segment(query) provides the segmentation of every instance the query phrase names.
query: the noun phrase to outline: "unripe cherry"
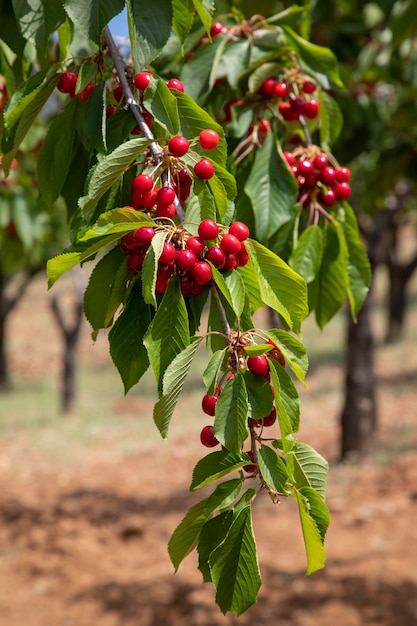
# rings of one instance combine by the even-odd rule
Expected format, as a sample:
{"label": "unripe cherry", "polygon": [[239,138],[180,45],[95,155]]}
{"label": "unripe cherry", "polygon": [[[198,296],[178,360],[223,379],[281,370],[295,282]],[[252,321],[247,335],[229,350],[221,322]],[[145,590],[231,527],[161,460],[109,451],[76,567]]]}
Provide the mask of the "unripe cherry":
{"label": "unripe cherry", "polygon": [[214,435],[214,430],[212,425],[206,425],[202,430],[200,434],[200,440],[203,445],[209,448],[214,447],[220,443]]}
{"label": "unripe cherry", "polygon": [[228,230],[229,234],[233,235],[242,242],[248,238],[250,233],[248,226],[244,222],[236,221],[231,224]]}
{"label": "unripe cherry", "polygon": [[225,234],[220,242],[220,246],[226,254],[238,254],[241,249],[241,242],[235,235],[231,234]]}
{"label": "unripe cherry", "polygon": [[223,250],[219,246],[215,245],[207,250],[205,254],[205,258],[209,261],[218,269],[224,268],[226,261],[226,256]]}
{"label": "unripe cherry", "polygon": [[202,240],[212,240],[217,238],[219,234],[219,229],[215,221],[210,219],[205,219],[199,224],[198,229],[198,233]]}
{"label": "unripe cherry", "polygon": [[248,357],[247,362],[247,367],[254,375],[259,376],[265,376],[269,371],[269,365],[267,359],[264,355]]}
{"label": "unripe cherry", "polygon": [[214,130],[210,129],[206,129],[201,131],[199,137],[199,142],[201,147],[206,150],[210,150],[216,148],[220,141],[220,137],[218,133]]}
{"label": "unripe cherry", "polygon": [[135,86],[136,86],[138,90],[143,91],[147,88],[151,80],[152,76],[150,72],[143,71],[145,72],[140,72],[136,74],[134,78]]}
{"label": "unripe cherry", "polygon": [[188,152],[189,148],[189,141],[185,137],[181,136],[175,136],[169,140],[168,145],[169,152],[174,156],[178,158],[184,156]]}
{"label": "unripe cherry", "polygon": [[212,178],[215,173],[215,169],[212,163],[207,159],[203,158],[195,164],[194,168],[194,172],[197,177],[203,180],[208,180]]}

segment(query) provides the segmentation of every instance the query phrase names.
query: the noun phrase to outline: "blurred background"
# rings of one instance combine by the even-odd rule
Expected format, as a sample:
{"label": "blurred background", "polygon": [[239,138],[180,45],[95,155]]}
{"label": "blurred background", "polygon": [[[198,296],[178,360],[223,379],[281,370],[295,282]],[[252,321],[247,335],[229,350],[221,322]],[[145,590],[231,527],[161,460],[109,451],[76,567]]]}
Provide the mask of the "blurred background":
{"label": "blurred background", "polygon": [[[213,602],[212,588],[201,583],[194,555],[189,556],[175,576],[165,547],[174,528],[198,496],[187,491],[193,467],[204,452],[198,437],[205,420],[201,408],[205,354],[200,352],[174,416],[168,441],[161,441],[151,416],[155,397],[150,373],[125,398],[122,384],[111,361],[105,332],[93,343],[88,325],[82,318],[82,296],[89,270],[71,272],[47,293],[44,262],[65,245],[65,209],[59,207],[53,219],[38,207],[34,165],[43,135],[42,122],[25,141],[8,181],[0,180],[0,526],[0,623],[9,626],[128,626],[254,624],[289,626],[378,626],[411,626],[417,623],[417,524],[417,431],[416,408],[417,357],[417,257],[416,225],[417,127],[417,8],[412,0],[380,0],[376,2],[311,2],[312,41],[332,48],[339,60],[346,91],[337,95],[346,123],[334,151],[339,161],[352,169],[353,203],[374,269],[374,286],[356,325],[341,311],[321,333],[310,318],[302,329],[310,360],[307,390],[301,389],[302,440],[312,445],[331,462],[327,499],[332,516],[327,542],[327,568],[308,577],[296,509],[290,501],[273,508],[267,498],[258,497],[253,519],[264,583],[258,604],[241,617],[222,616]],[[292,4],[257,1],[256,13]],[[253,1],[235,2],[249,17],[254,11]],[[112,26],[116,36],[126,37],[124,18]],[[267,312],[261,312],[257,325],[269,327]],[[8,98],[0,78],[0,109]]]}

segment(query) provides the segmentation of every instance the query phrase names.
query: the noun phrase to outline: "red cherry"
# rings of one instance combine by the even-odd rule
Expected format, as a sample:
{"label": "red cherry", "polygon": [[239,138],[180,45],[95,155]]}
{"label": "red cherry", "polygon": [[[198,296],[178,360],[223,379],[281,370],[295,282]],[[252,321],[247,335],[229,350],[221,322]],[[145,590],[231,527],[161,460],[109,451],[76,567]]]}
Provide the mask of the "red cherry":
{"label": "red cherry", "polygon": [[156,216],[160,218],[164,218],[171,219],[175,216],[176,212],[176,208],[174,204],[172,203],[167,206],[163,206],[157,205],[156,212]]}
{"label": "red cherry", "polygon": [[200,434],[200,440],[203,445],[209,448],[214,447],[220,442],[217,439],[214,435],[214,430],[212,425],[206,425],[202,430]]}
{"label": "red cherry", "polygon": [[131,232],[121,238],[121,247],[123,252],[127,254],[133,250],[137,247],[137,243],[134,237],[134,233],[132,230]]}
{"label": "red cherry", "polygon": [[212,23],[210,30],[210,35],[212,38],[222,33],[223,31],[223,26],[221,22],[217,21]]}
{"label": "red cherry", "polygon": [[183,167],[185,168],[180,169],[177,174],[178,184],[182,187],[190,187],[192,184],[192,179],[187,169],[188,168]]}
{"label": "red cherry", "polygon": [[229,228],[229,234],[233,235],[242,242],[248,238],[250,233],[248,226],[242,222],[236,221],[231,224]]}
{"label": "red cherry", "polygon": [[328,186],[334,186],[336,183],[336,174],[335,169],[330,166],[327,166],[322,169],[320,176],[320,179],[322,183]]}
{"label": "red cherry", "polygon": [[270,96],[274,95],[274,89],[276,85],[276,80],[272,78],[269,78],[265,80],[261,86],[260,90],[262,94],[266,96]]}
{"label": "red cherry", "polygon": [[241,249],[237,256],[237,258],[238,266],[241,267],[245,266],[249,261],[249,255],[246,248],[244,244],[242,243]]}
{"label": "red cherry", "polygon": [[84,90],[78,93],[77,95],[79,100],[82,101],[87,101],[94,90],[96,86],[92,83],[88,83]]}
{"label": "red cherry", "polygon": [[174,201],[175,197],[175,192],[173,188],[169,186],[164,186],[159,189],[157,195],[157,207],[166,207],[170,205]]}
{"label": "red cherry", "polygon": [[238,256],[235,254],[230,253],[232,254],[226,254],[225,259],[224,270],[226,271],[233,270],[237,269],[238,265]]}
{"label": "red cherry", "polygon": [[283,117],[284,121],[289,122],[294,121],[298,119],[298,113],[294,112],[289,102],[280,102],[278,105],[278,110],[282,117]]}
{"label": "red cherry", "polygon": [[255,375],[260,376],[264,376],[268,373],[269,369],[269,365],[267,359],[263,354],[259,356],[249,357],[247,360],[247,366],[250,371]]}
{"label": "red cherry", "polygon": [[153,116],[147,111],[142,111],[142,117],[143,117],[146,124],[147,124],[148,128],[151,128],[153,123]]}
{"label": "red cherry", "polygon": [[167,83],[167,87],[170,89],[180,91],[180,92],[184,92],[184,87],[181,81],[175,78],[171,78]]}
{"label": "red cherry", "polygon": [[270,358],[278,362],[284,367],[285,365],[285,359],[280,349],[272,340],[267,340],[267,342],[266,343],[272,346],[272,349],[267,353],[269,358]]}
{"label": "red cherry", "polygon": [[205,285],[202,285],[197,283],[193,283],[189,291],[192,295],[198,295],[204,291]]}
{"label": "red cherry", "polygon": [[117,85],[114,89],[113,91],[113,95],[117,102],[119,102],[124,98],[124,94],[123,89],[121,85]]}
{"label": "red cherry", "polygon": [[205,247],[205,243],[202,238],[195,236],[191,236],[187,239],[186,243],[186,247],[191,250],[198,256],[202,253]]}
{"label": "red cherry", "polygon": [[115,105],[111,105],[106,108],[106,117],[107,119],[112,116],[116,112],[118,107]]}
{"label": "red cherry", "polygon": [[200,285],[205,285],[211,280],[212,276],[212,271],[210,265],[205,261],[197,261],[194,266],[192,270],[192,276],[195,282]]}
{"label": "red cherry", "polygon": [[328,161],[327,157],[323,154],[317,154],[313,161],[313,165],[315,169],[321,170],[328,165]]}
{"label": "red cherry", "polygon": [[305,117],[309,119],[313,119],[317,116],[319,107],[318,104],[317,100],[313,99],[310,100],[305,102],[303,105],[301,112]]}
{"label": "red cherry", "polygon": [[187,271],[187,272],[192,270],[197,260],[195,253],[191,250],[187,249],[182,249],[176,252],[175,261],[176,265],[178,269],[183,271]]}
{"label": "red cherry", "polygon": [[263,418],[262,422],[264,427],[269,427],[273,425],[276,421],[277,415],[276,409],[277,408],[273,407],[269,415]]}
{"label": "red cherry", "polygon": [[305,80],[302,85],[302,91],[307,94],[311,94],[315,92],[316,90],[316,84],[309,80]]}
{"label": "red cherry", "polygon": [[296,161],[296,159],[294,155],[290,152],[286,151],[282,154],[290,167],[294,166]]}
{"label": "red cherry", "polygon": [[350,169],[346,167],[336,168],[336,178],[337,182],[341,183],[345,183],[349,182],[351,174]]}
{"label": "red cherry", "polygon": [[181,291],[183,296],[184,297],[194,289],[195,283],[194,283],[189,275],[181,275],[180,278]]}
{"label": "red cherry", "polygon": [[198,161],[194,167],[194,172],[197,177],[203,180],[208,180],[212,178],[215,173],[215,169],[212,163],[204,158]]}
{"label": "red cherry", "polygon": [[218,133],[211,129],[206,129],[201,131],[199,137],[199,142],[201,147],[206,150],[210,150],[216,148],[220,141],[220,137]]}
{"label": "red cherry", "polygon": [[231,118],[231,111],[232,107],[236,106],[240,106],[244,104],[244,100],[237,98],[232,98],[229,102],[228,101],[224,107],[225,121],[226,123],[230,122]]}
{"label": "red cherry", "polygon": [[136,86],[138,90],[143,91],[147,88],[151,80],[152,76],[150,72],[141,72],[137,73],[134,77],[135,86]]}
{"label": "red cherry", "polygon": [[[253,473],[257,471],[257,467],[256,464],[250,464],[243,466],[243,470],[248,473]],[[253,453],[250,449],[250,451],[246,451],[246,455],[247,453],[253,463],[255,462],[255,458]]]}
{"label": "red cherry", "polygon": [[143,208],[142,201],[142,194],[139,192],[133,192],[131,196],[130,202],[132,206],[135,210],[139,210]]}
{"label": "red cherry", "polygon": [[205,219],[199,224],[198,229],[198,233],[202,240],[212,240],[218,238],[219,230],[217,224],[213,220],[209,219]]}
{"label": "red cherry", "polygon": [[297,167],[297,174],[303,176],[309,174],[313,172],[313,166],[312,162],[307,159],[302,159],[298,162]]}
{"label": "red cherry", "polygon": [[149,227],[143,226],[134,231],[134,237],[137,243],[141,245],[148,246],[151,242],[155,234],[155,231],[153,227]]}
{"label": "red cherry", "polygon": [[158,265],[157,274],[157,279],[161,280],[162,282],[167,281],[168,281],[170,277],[171,277],[175,270],[175,266],[173,262],[172,261],[168,263],[160,263],[160,261],[161,257],[160,257]]}
{"label": "red cherry", "polygon": [[274,95],[279,98],[284,98],[288,96],[289,91],[288,86],[285,82],[281,81],[281,82],[276,83],[274,87]]}
{"label": "red cherry", "polygon": [[350,185],[346,182],[339,182],[333,189],[336,195],[337,199],[342,200],[346,200],[350,197],[351,193],[351,189]]}
{"label": "red cherry", "polygon": [[158,189],[152,189],[152,190],[142,195],[142,203],[143,207],[149,209],[153,207],[156,203],[158,195]]}
{"label": "red cherry", "polygon": [[219,246],[215,245],[208,250],[205,255],[205,258],[213,264],[217,269],[221,269],[225,266],[226,260],[226,256],[223,250]]}
{"label": "red cherry", "polygon": [[154,182],[152,178],[148,175],[144,174],[140,174],[133,179],[131,183],[131,193],[139,193],[144,194],[152,190]]}
{"label": "red cherry", "polygon": [[135,273],[139,272],[143,265],[144,259],[146,254],[146,250],[144,248],[140,248],[133,251],[129,254],[128,261],[128,267]]}
{"label": "red cherry", "polygon": [[72,98],[75,94],[75,89],[78,77],[75,73],[66,71],[61,74],[57,85],[57,89],[62,93],[70,94]]}
{"label": "red cherry", "polygon": [[298,97],[292,98],[290,101],[290,105],[293,112],[297,114],[297,116],[301,114],[305,103],[305,99],[303,97],[299,96]]}
{"label": "red cherry", "polygon": [[271,129],[271,125],[269,120],[267,119],[261,119],[258,125],[259,133],[263,134],[267,134]]}
{"label": "red cherry", "polygon": [[318,200],[322,206],[329,207],[333,206],[335,203],[337,199],[335,192],[332,188],[328,188],[327,192],[320,191],[317,195]]}
{"label": "red cherry", "polygon": [[159,263],[163,264],[167,264],[172,262],[175,258],[176,252],[176,250],[173,244],[169,242],[164,242],[163,248],[161,254],[159,258]]}
{"label": "red cherry", "polygon": [[189,148],[189,141],[185,137],[181,136],[175,136],[169,140],[168,147],[169,151],[173,156],[178,157],[182,157],[188,152]]}
{"label": "red cherry", "polygon": [[155,288],[156,292],[160,294],[164,294],[166,291],[169,283],[169,279],[167,280],[163,280],[158,278],[156,279]]}
{"label": "red cherry", "polygon": [[220,246],[226,254],[236,254],[240,252],[241,248],[241,242],[235,235],[231,234],[225,234],[220,242]]}
{"label": "red cherry", "polygon": [[210,396],[207,394],[203,397],[202,402],[202,408],[203,412],[210,416],[214,416],[215,414],[215,407],[217,403],[218,399],[218,395],[215,394]]}

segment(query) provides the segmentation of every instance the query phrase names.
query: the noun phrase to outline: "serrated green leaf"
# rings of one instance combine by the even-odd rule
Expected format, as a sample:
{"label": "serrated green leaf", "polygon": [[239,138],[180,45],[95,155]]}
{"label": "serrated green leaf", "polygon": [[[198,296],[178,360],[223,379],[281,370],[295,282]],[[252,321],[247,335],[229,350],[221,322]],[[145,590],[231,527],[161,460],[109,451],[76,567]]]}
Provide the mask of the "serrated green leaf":
{"label": "serrated green leaf", "polygon": [[155,226],[155,222],[145,213],[124,208],[116,208],[102,213],[95,224],[80,234],[79,239],[80,242],[87,242],[93,239],[112,234],[118,234],[120,238],[123,233],[127,233],[137,229],[143,226]]}
{"label": "serrated green leaf", "polygon": [[82,101],[79,106],[81,118],[79,122],[78,129],[85,142],[90,149],[94,149],[101,153],[107,152],[106,141],[106,85],[103,80],[94,88],[87,101]]}
{"label": "serrated green leaf", "polygon": [[243,443],[248,435],[247,427],[248,405],[248,399],[244,380],[242,375],[236,374],[233,378],[227,381],[217,402],[215,410],[214,435],[225,448],[231,452],[238,454],[241,449]]}
{"label": "serrated green leaf", "polygon": [[297,488],[307,487],[311,487],[318,492],[323,499],[325,498],[326,483],[328,471],[328,462],[313,448],[305,443],[297,442],[296,446],[288,453],[288,466],[294,477]]}
{"label": "serrated green leaf", "polygon": [[166,291],[154,318],[147,331],[144,340],[150,361],[158,386],[159,393],[161,394],[164,372],[172,361],[190,342],[187,310],[182,296],[178,279],[174,275],[170,280]]}
{"label": "serrated green leaf", "polygon": [[224,39],[221,37],[216,37],[210,44],[201,46],[195,53],[191,60],[183,65],[180,76],[182,82],[186,93],[196,101],[210,89],[210,78],[213,70],[213,66],[219,49],[223,49]]}
{"label": "serrated green leaf", "polygon": [[83,91],[89,82],[94,82],[98,71],[97,63],[91,60],[87,59],[81,65],[79,69],[78,75],[75,92],[77,94]]}
{"label": "serrated green leaf", "polygon": [[245,288],[241,276],[232,270],[229,275],[222,274],[210,263],[212,269],[213,279],[223,295],[226,299],[237,317],[240,317],[243,311],[245,302]]}
{"label": "serrated green leaf", "polygon": [[274,133],[269,133],[266,138],[261,148],[257,150],[253,166],[244,188],[245,192],[250,199],[253,207],[255,222],[255,233],[258,240],[265,242],[277,232],[280,227],[292,218],[292,208],[295,203],[298,190],[297,183],[295,178],[282,158],[278,154]]}
{"label": "serrated green leaf", "polygon": [[74,99],[58,116],[54,118],[50,124],[46,135],[39,152],[37,163],[37,169],[39,185],[42,196],[48,204],[52,204],[58,197],[64,185],[69,169],[71,163],[75,129],[74,123],[77,103]]}
{"label": "serrated green leaf", "polygon": [[248,405],[248,416],[252,419],[261,419],[269,415],[272,409],[272,397],[271,386],[265,378],[261,376],[256,376],[249,371],[247,371],[243,374],[247,391]]}
{"label": "serrated green leaf", "polygon": [[270,344],[262,343],[263,344],[258,344],[247,346],[245,348],[245,354],[248,356],[258,356],[263,355],[270,351],[271,350],[271,346]]}
{"label": "serrated green leaf", "polygon": [[124,0],[107,0],[104,2],[101,0],[63,0],[64,7],[69,16],[74,23],[81,31],[84,35],[99,45],[101,44],[101,37],[102,31],[111,19],[123,10],[125,4]]}
{"label": "serrated green leaf", "polygon": [[129,33],[131,42],[134,65],[137,71],[141,70],[145,66],[155,59],[168,40],[171,34],[172,12],[172,8],[170,0],[141,0],[139,3],[134,0],[127,0]]}
{"label": "serrated green leaf", "polygon": [[121,265],[126,258],[118,245],[108,253],[98,262],[90,276],[88,284],[84,294],[84,312],[94,331],[107,326],[106,321],[108,314],[109,303],[112,295],[117,274]]}
{"label": "serrated green leaf", "polygon": [[115,276],[112,289],[108,303],[106,314],[104,320],[104,329],[111,325],[113,319],[120,305],[124,303],[127,292],[128,281],[131,276],[131,271],[127,263],[127,258],[126,261],[121,264]]}
{"label": "serrated green leaf", "polygon": [[[217,218],[214,199],[209,186],[204,183],[203,181],[195,180],[192,189],[190,196],[187,202],[186,213],[186,221],[190,222],[190,226],[186,225],[190,232],[192,231],[192,223],[199,224],[204,219],[213,219],[215,222]],[[195,229],[195,234],[197,234],[197,229]]]}
{"label": "serrated green leaf", "polygon": [[197,549],[199,557],[199,561],[198,568],[203,575],[203,582],[211,582],[212,580],[208,561],[211,554],[223,541],[228,533],[233,520],[233,512],[230,510],[224,512],[209,520],[205,523],[200,533]]}
{"label": "serrated green leaf", "polygon": [[143,300],[140,281],[138,279],[133,286],[127,303],[109,333],[110,352],[112,359],[118,370],[123,382],[126,394],[132,386],[136,384],[147,370],[149,365],[149,360],[147,352],[143,343],[143,339],[151,321],[151,314],[150,307]]}
{"label": "serrated green leaf", "polygon": [[194,8],[192,0],[172,0],[172,4],[173,16],[172,23],[175,33],[182,44],[190,31],[194,20]]}
{"label": "serrated green leaf", "polygon": [[270,306],[280,314],[285,321],[295,332],[299,333],[301,322],[308,314],[306,282],[280,258],[261,244],[252,240],[247,240],[245,244],[253,263],[258,279],[260,293],[263,303]]}
{"label": "serrated green leaf", "polygon": [[337,103],[333,97],[325,91],[319,90],[318,100],[319,104],[320,136],[320,142],[323,147],[329,150],[333,146],[339,135],[343,125],[343,116]]}
{"label": "serrated green leaf", "polygon": [[251,506],[245,506],[234,520],[224,541],[209,557],[209,562],[213,583],[216,589],[216,601],[223,613],[230,611],[237,615],[241,614],[256,602],[257,594],[261,584],[261,580],[251,518]]}
{"label": "serrated green leaf", "polygon": [[202,338],[192,338],[190,344],[175,357],[168,366],[163,376],[163,391],[162,396],[159,401],[155,404],[153,413],[154,421],[164,439],[167,437],[168,429],[176,404],[190,369],[194,356]]}
{"label": "serrated green leaf", "polygon": [[247,296],[250,304],[249,311],[252,314],[265,305],[262,299],[257,271],[257,266],[251,258],[249,261],[244,267],[239,267],[237,271],[243,279]]}
{"label": "serrated green leaf", "polygon": [[192,0],[197,13],[208,35],[210,31],[211,19],[211,15],[214,10],[214,2],[211,0]]}
{"label": "serrated green leaf", "polygon": [[258,451],[258,458],[260,471],[263,479],[271,489],[279,494],[287,494],[288,490],[287,482],[288,480],[288,472],[284,460],[276,452],[266,445],[261,445]]}
{"label": "serrated green leaf", "polygon": [[318,280],[318,295],[315,313],[316,320],[320,328],[323,328],[341,307],[347,297],[348,279],[347,269],[348,265],[348,252],[345,238],[340,225],[333,221],[328,221],[325,227],[324,234],[324,247],[321,268]]}
{"label": "serrated green leaf", "polygon": [[317,276],[319,272],[323,253],[323,245],[322,232],[319,226],[312,225],[305,229],[299,238],[288,262],[292,269],[303,277],[307,284],[313,281]]}
{"label": "serrated green leaf", "polygon": [[222,181],[220,180],[218,176],[214,175],[208,182],[209,187],[216,206],[216,212],[217,210],[216,218],[222,221],[227,212],[228,208],[228,202],[227,193]]}
{"label": "serrated green leaf", "polygon": [[206,513],[206,500],[202,500],[193,506],[187,513],[183,519],[174,531],[168,543],[168,552],[176,572],[179,566],[185,557],[196,547],[201,530],[208,517]]}
{"label": "serrated green leaf", "polygon": [[157,305],[155,295],[155,289],[157,274],[158,262],[166,237],[166,232],[157,232],[151,241],[151,245],[146,255],[142,270],[143,295],[145,302],[153,305],[156,309]]}
{"label": "serrated green leaf", "polygon": [[302,487],[299,491],[305,498],[307,500],[309,513],[314,520],[319,530],[322,543],[324,542],[325,537],[330,521],[330,514],[327,506],[318,492],[314,489],[310,487]]}
{"label": "serrated green leaf", "polygon": [[170,135],[177,135],[179,131],[179,118],[176,98],[162,79],[152,79],[144,94],[144,103],[147,110],[157,119],[159,124],[163,126]]}
{"label": "serrated green leaf", "polygon": [[234,454],[226,450],[220,450],[211,453],[200,459],[194,468],[190,490],[194,491],[244,466],[251,462],[250,457],[245,453]]}
{"label": "serrated green leaf", "polygon": [[306,500],[302,494],[296,491],[295,496],[298,503],[300,518],[307,557],[307,569],[306,574],[308,575],[324,567],[326,556],[321,539],[321,534],[315,521],[309,512]]}
{"label": "serrated green leaf", "polygon": [[238,479],[231,479],[218,485],[212,494],[207,498],[206,509],[207,514],[212,514],[225,508],[229,507],[238,496],[242,488],[242,480]]}
{"label": "serrated green leaf", "polygon": [[252,44],[249,39],[239,39],[236,41],[232,41],[225,49],[222,55],[222,65],[229,84],[232,89],[236,89],[240,79],[244,73],[246,73],[249,68]]}
{"label": "serrated green leaf", "polygon": [[143,153],[147,146],[151,143],[149,139],[143,138],[137,138],[128,141],[120,145],[112,152],[102,158],[94,168],[88,183],[88,191],[87,196],[81,199],[80,204],[85,214],[93,208],[97,202],[138,156]]}
{"label": "serrated green leaf", "polygon": [[[281,434],[283,449],[284,453],[288,452],[293,447],[292,434],[298,430],[299,420],[299,406],[298,395],[292,382],[285,370],[277,363],[270,361],[270,366],[271,384],[274,389],[274,398],[278,421]],[[284,391],[281,387],[282,371],[286,376],[284,383]]]}
{"label": "serrated green leaf", "polygon": [[13,0],[13,8],[23,37],[27,40],[36,45],[39,51],[45,49],[48,43],[49,37],[65,20],[66,16],[64,11],[60,2],[49,2],[46,0],[31,0],[30,4],[27,0]]}
{"label": "serrated green leaf", "polygon": [[203,374],[203,381],[205,385],[208,395],[212,395],[216,386],[218,376],[222,365],[225,359],[226,349],[216,351],[211,357]]}
{"label": "serrated green leaf", "polygon": [[272,329],[265,333],[278,347],[281,351],[286,361],[299,380],[304,381],[308,368],[308,358],[306,348],[302,342],[284,330]]}
{"label": "serrated green leaf", "polygon": [[369,260],[364,245],[361,240],[356,217],[352,209],[348,203],[344,202],[337,215],[337,219],[343,230],[348,250],[348,265],[347,269],[349,279],[348,294],[352,315],[355,320],[360,309],[369,290],[371,279],[371,269]]}

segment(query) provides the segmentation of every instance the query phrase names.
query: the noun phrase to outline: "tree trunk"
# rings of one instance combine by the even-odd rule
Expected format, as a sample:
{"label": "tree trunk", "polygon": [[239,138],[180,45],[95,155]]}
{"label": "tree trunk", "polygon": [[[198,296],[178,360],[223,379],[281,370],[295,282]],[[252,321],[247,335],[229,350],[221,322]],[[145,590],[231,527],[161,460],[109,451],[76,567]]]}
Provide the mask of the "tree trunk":
{"label": "tree trunk", "polygon": [[345,402],[341,418],[342,435],[341,448],[341,459],[366,456],[372,451],[376,429],[377,421],[375,390],[374,361],[374,344],[371,320],[371,293],[369,293],[358,316],[356,324],[349,311],[347,342],[345,389]]}
{"label": "tree trunk", "polygon": [[[8,363],[7,359],[6,344],[6,319],[0,310],[0,392],[6,391],[10,389],[10,381]],[[1,303],[0,308],[1,310]],[[1,300],[1,294],[0,297]]]}
{"label": "tree trunk", "polygon": [[390,259],[387,263],[389,277],[388,300],[388,325],[386,339],[387,343],[394,341],[399,338],[403,330],[407,303],[407,291],[408,283],[414,272],[417,268],[417,256],[404,266]]}

